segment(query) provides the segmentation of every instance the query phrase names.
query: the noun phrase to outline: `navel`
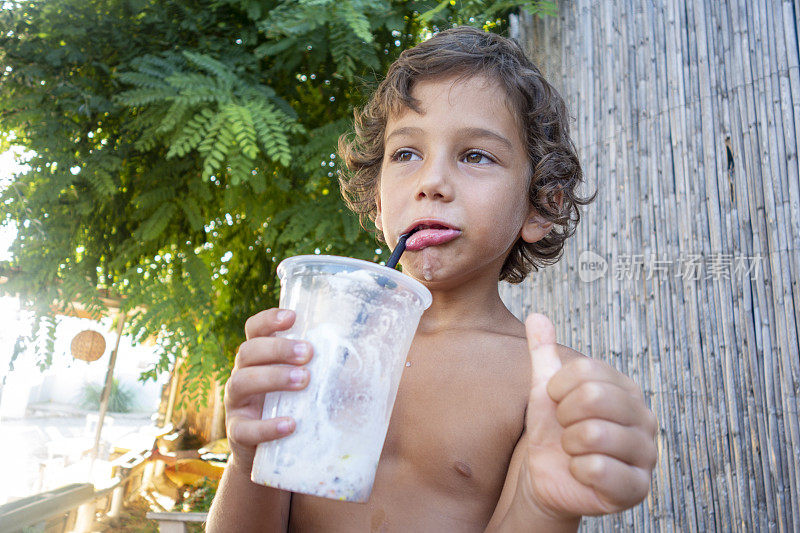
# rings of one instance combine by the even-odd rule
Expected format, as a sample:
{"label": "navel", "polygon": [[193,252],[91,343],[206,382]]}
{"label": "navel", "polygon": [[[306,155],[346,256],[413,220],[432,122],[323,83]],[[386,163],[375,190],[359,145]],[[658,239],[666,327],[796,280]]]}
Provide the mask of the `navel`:
{"label": "navel", "polygon": [[470,478],[472,477],[472,473],[471,469],[467,463],[459,460],[454,463],[453,467],[457,472],[465,477]]}

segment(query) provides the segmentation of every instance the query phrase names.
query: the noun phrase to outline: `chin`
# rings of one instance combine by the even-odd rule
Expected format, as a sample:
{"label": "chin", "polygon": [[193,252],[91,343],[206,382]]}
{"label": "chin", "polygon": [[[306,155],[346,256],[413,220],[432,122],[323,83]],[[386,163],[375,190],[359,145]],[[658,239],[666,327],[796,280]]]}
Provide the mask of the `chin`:
{"label": "chin", "polygon": [[490,277],[497,281],[505,257],[496,258],[496,260],[478,261],[473,258],[473,263],[454,261],[452,255],[449,257],[441,255],[434,250],[426,254],[426,248],[401,261],[403,272],[421,283],[431,290],[448,290],[470,282]]}
{"label": "chin", "polygon": [[439,269],[427,272],[427,275],[422,269],[404,269],[404,273],[421,283],[430,290],[436,290],[441,291],[456,288],[464,283],[463,277],[451,271],[447,271],[443,269]]}
{"label": "chin", "polygon": [[415,252],[411,252],[405,260],[401,262],[404,273],[425,284],[439,281],[447,277],[447,265],[444,259],[433,246]]}

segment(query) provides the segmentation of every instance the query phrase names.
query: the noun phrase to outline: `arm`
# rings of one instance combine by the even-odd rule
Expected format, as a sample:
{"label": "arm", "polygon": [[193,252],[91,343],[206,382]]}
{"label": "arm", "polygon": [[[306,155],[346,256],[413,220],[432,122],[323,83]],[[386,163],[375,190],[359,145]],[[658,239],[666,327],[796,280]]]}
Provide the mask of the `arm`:
{"label": "arm", "polygon": [[519,472],[526,453],[523,444],[525,437],[524,431],[513,452],[502,491],[494,512],[487,526],[485,533],[539,532],[570,533],[577,531],[580,521],[580,516],[570,520],[553,518],[543,511],[537,512],[530,512],[530,505],[522,503],[517,493],[517,488],[519,481]]}
{"label": "arm", "polygon": [[284,437],[293,432],[296,426],[294,420],[288,416],[261,420],[265,394],[282,390],[297,390],[307,387],[309,377],[307,370],[299,377],[289,374],[294,366],[302,366],[312,358],[312,346],[306,342],[274,337],[275,332],[289,328],[294,321],[294,313],[271,308],[248,319],[245,328],[247,340],[240,346],[231,375],[225,387],[226,432],[231,450],[231,454],[210,510],[207,525],[207,532],[248,532],[253,531],[286,532],[290,513],[291,492],[263,486],[251,482],[250,476],[257,445]]}
{"label": "arm", "polygon": [[290,508],[291,492],[281,490],[255,484],[250,479],[250,470],[239,465],[236,460],[231,460],[225,469],[209,513],[206,528],[206,532],[248,532],[252,531],[287,532]]}
{"label": "arm", "polygon": [[648,495],[651,475],[657,460],[656,442],[657,421],[645,404],[643,395],[637,384],[608,365],[582,356],[572,357],[574,351],[556,343],[554,325],[543,315],[533,314],[525,321],[531,359],[532,379],[523,432],[514,450],[501,496],[487,528],[490,533],[513,531],[576,531],[582,515],[599,515],[619,512],[640,502]]}

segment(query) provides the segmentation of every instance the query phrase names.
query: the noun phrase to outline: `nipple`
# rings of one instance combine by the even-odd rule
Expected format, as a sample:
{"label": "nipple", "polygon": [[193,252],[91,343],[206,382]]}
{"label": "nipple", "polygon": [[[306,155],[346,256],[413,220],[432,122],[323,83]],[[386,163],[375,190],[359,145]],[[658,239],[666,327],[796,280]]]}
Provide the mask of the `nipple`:
{"label": "nipple", "polygon": [[458,460],[454,463],[453,467],[458,473],[467,478],[472,478],[472,471],[470,467],[466,462]]}

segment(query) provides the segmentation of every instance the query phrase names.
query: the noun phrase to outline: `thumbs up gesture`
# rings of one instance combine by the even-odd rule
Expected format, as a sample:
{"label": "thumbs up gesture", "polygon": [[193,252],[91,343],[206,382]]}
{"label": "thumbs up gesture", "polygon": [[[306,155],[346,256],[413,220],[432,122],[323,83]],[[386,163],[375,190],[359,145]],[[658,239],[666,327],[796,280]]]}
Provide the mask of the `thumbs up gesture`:
{"label": "thumbs up gesture", "polygon": [[521,517],[539,517],[565,523],[580,516],[614,513],[630,507],[643,500],[649,491],[651,473],[656,463],[657,453],[654,437],[657,429],[657,419],[645,405],[643,395],[636,383],[605,363],[584,357],[577,357],[562,365],[560,354],[569,349],[556,344],[554,325],[545,315],[531,314],[525,324],[532,366],[532,379],[524,432],[515,450],[509,470],[518,466],[516,489],[509,511],[518,525]]}

